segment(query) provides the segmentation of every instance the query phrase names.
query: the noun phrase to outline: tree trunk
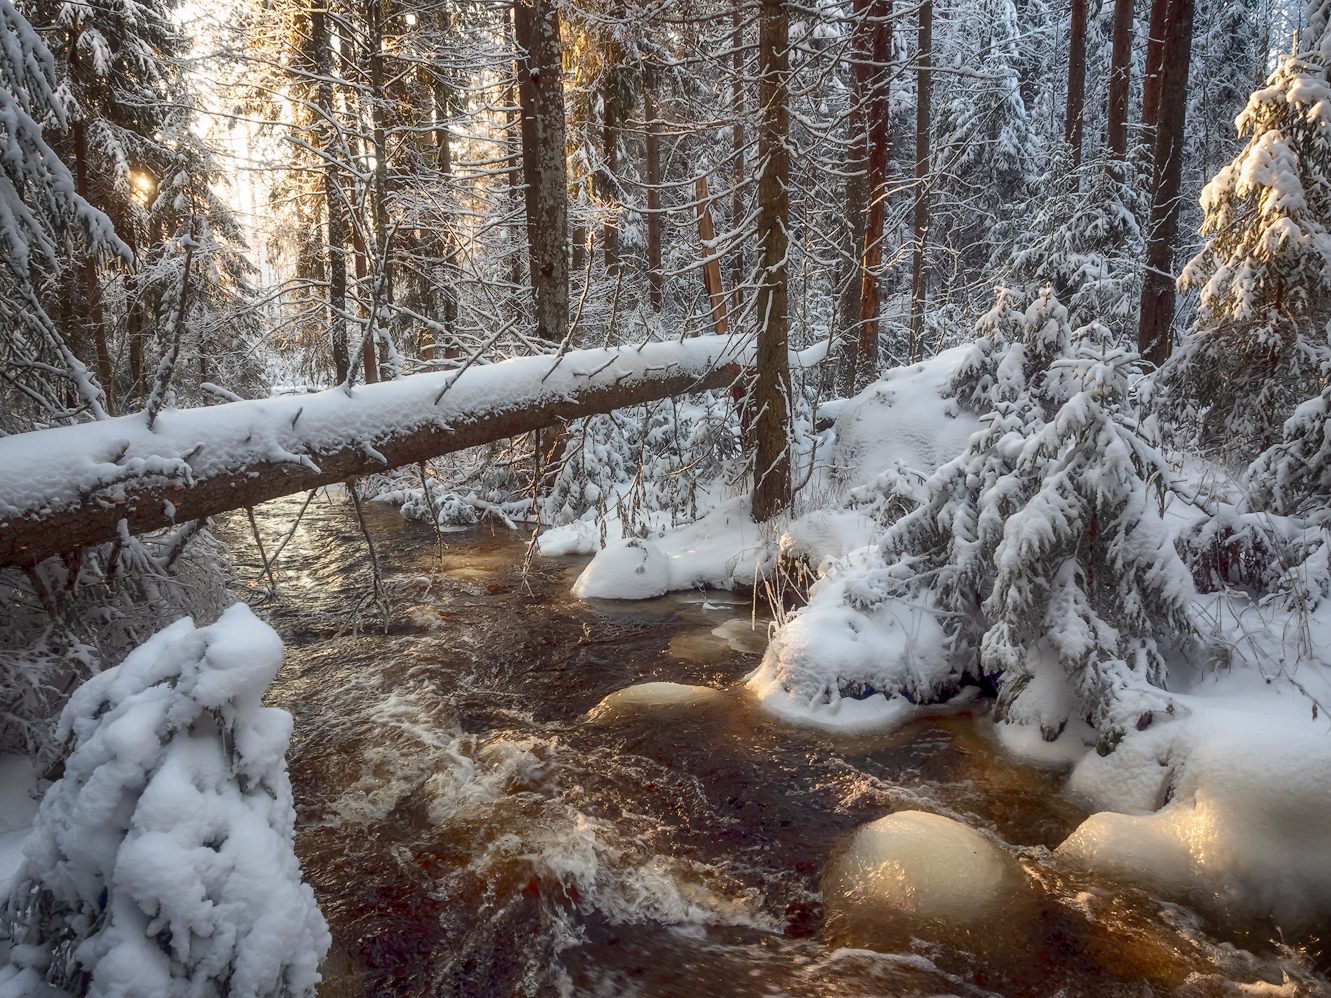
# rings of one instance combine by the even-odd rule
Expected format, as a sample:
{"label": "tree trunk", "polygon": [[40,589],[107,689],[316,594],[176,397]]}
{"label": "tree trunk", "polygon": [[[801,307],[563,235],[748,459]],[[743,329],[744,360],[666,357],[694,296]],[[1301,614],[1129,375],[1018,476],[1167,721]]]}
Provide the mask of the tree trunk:
{"label": "tree trunk", "polygon": [[[115,539],[122,528],[138,534],[386,470],[590,415],[687,393],[723,389],[741,375],[738,364],[706,360],[709,350],[682,356],[669,345],[649,344],[647,350],[665,348],[658,366],[641,368],[630,358],[628,377],[618,365],[607,363],[606,350],[567,354],[563,362],[590,372],[572,391],[553,391],[541,381],[550,369],[550,358],[534,357],[507,361],[516,376],[505,384],[524,386],[507,394],[495,390],[497,365],[474,367],[460,376],[459,398],[478,378],[482,387],[470,396],[481,401],[463,413],[446,405],[421,420],[420,398],[428,399],[455,375],[451,372],[415,375],[386,388],[404,391],[403,422],[385,437],[381,425],[358,425],[353,410],[342,427],[318,434],[319,451],[309,448],[298,410],[309,403],[291,399],[277,417],[269,407],[275,401],[230,403],[204,410],[183,410],[184,418],[201,422],[200,441],[216,427],[213,455],[223,455],[206,476],[186,480],[144,475],[88,495],[76,504],[43,515],[39,505],[0,521],[0,565],[33,564],[56,554]],[[279,440],[283,450],[308,453],[318,471],[293,463],[274,462],[258,443],[244,444],[246,433]],[[97,433],[90,424],[58,430]],[[17,461],[4,455],[0,466],[14,471]],[[77,438],[62,437],[62,446],[80,446]],[[412,383],[429,386],[427,392],[413,392]]]}
{"label": "tree trunk", "polygon": [[1072,167],[1074,171],[1080,167],[1082,155],[1085,94],[1087,8],[1087,0],[1071,0],[1071,8],[1065,131],[1065,139],[1070,148]]}
{"label": "tree trunk", "polygon": [[567,181],[562,74],[562,47],[558,12],[551,0],[516,0],[514,21],[516,40],[521,50],[518,78],[522,118],[522,140],[532,284],[536,300],[537,335],[546,341],[561,342],[568,330]]}
{"label": "tree trunk", "polygon": [[848,117],[849,145],[844,189],[845,207],[843,248],[847,263],[846,274],[841,282],[839,303],[841,354],[838,360],[838,391],[844,398],[855,394],[856,364],[859,346],[860,294],[862,287],[861,253],[865,237],[868,187],[866,178],[867,144],[862,109],[858,106],[864,92],[857,84],[853,98],[854,104]]}
{"label": "tree trunk", "polygon": [[602,195],[606,202],[609,213],[603,228],[603,240],[604,258],[607,274],[613,276],[617,273],[619,256],[618,243],[618,205],[616,183],[618,168],[618,134],[620,110],[618,75],[617,67],[613,66],[608,70],[608,77],[602,92],[603,108],[603,150]]}
{"label": "tree trunk", "polygon": [[653,311],[660,312],[663,303],[662,234],[661,203],[659,186],[661,182],[657,111],[653,86],[646,82],[644,89],[645,143],[647,195],[647,238],[650,305]]}
{"label": "tree trunk", "polygon": [[1172,329],[1175,306],[1175,279],[1172,273],[1180,207],[1179,194],[1195,0],[1171,0],[1165,26],[1160,72],[1160,92],[1155,134],[1151,212],[1146,254],[1146,269],[1141,296],[1138,341],[1139,352],[1156,366],[1165,362],[1172,350]]}
{"label": "tree trunk", "polygon": [[695,182],[695,194],[697,202],[699,235],[704,255],[703,276],[705,289],[709,296],[714,335],[723,336],[728,332],[727,307],[721,279],[720,265],[715,242],[715,231],[709,203],[706,176],[701,176]]}
{"label": "tree trunk", "polygon": [[925,248],[930,218],[928,179],[930,168],[931,64],[932,36],[932,0],[923,0],[919,9],[916,145],[915,169],[916,189],[914,212],[909,360],[912,364],[923,356],[923,327],[927,288],[927,278]]}
{"label": "tree trunk", "polygon": [[876,0],[867,6],[872,23],[866,26],[869,39],[870,73],[867,114],[867,179],[868,214],[863,237],[863,253],[861,258],[858,345],[855,386],[858,391],[877,379],[879,362],[878,294],[888,191],[889,113],[889,64],[891,56],[891,0]]}
{"label": "tree trunk", "polygon": [[311,28],[315,50],[318,79],[316,94],[321,119],[319,127],[325,159],[323,182],[328,234],[329,314],[331,346],[337,384],[345,382],[350,364],[346,328],[346,276],[345,241],[341,195],[337,174],[337,154],[331,62],[331,45],[323,0],[313,0],[310,10]]}
{"label": "tree trunk", "polygon": [[[437,166],[451,194],[452,187],[451,143],[447,125],[451,110],[448,99],[444,93],[436,91],[436,123],[435,136],[437,151]],[[444,282],[443,324],[448,341],[444,346],[444,355],[451,358],[458,354],[454,332],[458,313],[458,302],[449,279]],[[445,229],[440,238],[445,274],[449,274],[455,263],[456,252],[451,229]]]}
{"label": "tree trunk", "polygon": [[[113,416],[117,415],[113,366],[105,331],[96,261],[86,248],[83,252],[83,271],[84,287],[97,364],[98,378],[104,391],[107,415]],[[86,130],[84,120],[80,119],[71,123],[75,150],[77,192],[85,201],[92,202],[89,195]]]}
{"label": "tree trunk", "polygon": [[1130,73],[1132,49],[1132,31],[1134,8],[1134,0],[1115,0],[1112,45],[1111,71],[1109,85],[1109,101],[1106,140],[1113,159],[1121,162],[1125,159],[1127,147],[1127,124],[1130,88]]}
{"label": "tree trunk", "polygon": [[1147,48],[1143,73],[1143,107],[1142,114],[1143,140],[1149,144],[1154,141],[1149,131],[1156,126],[1159,106],[1161,79],[1160,75],[1168,12],[1172,0],[1151,0],[1151,6]]}
{"label": "tree trunk", "polygon": [[783,0],[762,0],[760,17],[759,138],[758,234],[760,267],[756,313],[759,324],[757,336],[757,372],[751,407],[756,411],[754,485],[752,513],[755,522],[765,522],[788,508],[792,497],[788,439],[790,384],[788,348],[788,292],[787,249],[789,154],[786,146],[789,131],[788,82],[789,69],[788,12]]}
{"label": "tree trunk", "polygon": [[385,301],[391,301],[393,284],[387,241],[387,228],[388,212],[387,201],[388,171],[384,106],[386,99],[384,84],[384,0],[370,0],[368,7],[370,15],[370,50],[369,54],[372,137],[375,160],[374,182],[376,195],[373,200],[376,247],[382,272]]}
{"label": "tree trunk", "polygon": [[[353,193],[351,207],[359,216],[359,224],[352,225],[352,238],[358,296],[360,300],[358,310],[367,325],[369,321],[368,308],[363,298],[367,272],[367,251],[361,233],[365,220],[365,213],[360,210],[357,195]],[[373,341],[365,341],[362,348],[362,358],[366,383],[373,384],[379,381],[377,355]],[[360,330],[360,337],[364,339],[365,330],[369,326],[363,325]]]}
{"label": "tree trunk", "polygon": [[[731,229],[739,229],[744,217],[744,207],[741,187],[744,181],[744,162],[745,132],[743,118],[743,68],[741,10],[742,0],[735,0],[732,10],[732,113],[734,120],[732,136],[734,179],[731,213]],[[738,311],[743,302],[744,262],[743,242],[739,240],[732,258],[732,291],[734,306]]]}

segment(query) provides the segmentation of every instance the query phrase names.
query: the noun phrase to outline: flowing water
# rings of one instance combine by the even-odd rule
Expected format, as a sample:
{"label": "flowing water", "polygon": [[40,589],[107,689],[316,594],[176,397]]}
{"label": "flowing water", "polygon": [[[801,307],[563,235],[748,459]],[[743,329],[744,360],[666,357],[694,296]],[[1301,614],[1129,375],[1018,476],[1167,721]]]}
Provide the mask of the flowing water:
{"label": "flowing water", "polygon": [[[1059,775],[1012,763],[987,738],[985,709],[918,721],[888,737],[838,742],[776,724],[755,711],[739,690],[766,644],[766,616],[731,593],[690,592],[642,603],[587,603],[568,594],[586,558],[533,559],[524,572],[525,537],[487,527],[447,534],[441,552],[428,526],[405,521],[389,506],[363,504],[388,591],[389,625],[366,597],[369,574],[365,543],[350,504],[321,497],[311,504],[276,570],[277,596],[263,601],[258,558],[243,514],[223,526],[237,561],[237,584],[287,641],[285,664],[267,698],[296,717],[290,762],[298,813],[296,849],[334,935],[319,998],[402,996],[967,996],[1326,995],[1326,954],[1316,939],[1281,943],[1259,933],[1225,934],[1193,913],[1135,890],[1053,871],[1047,855],[1086,815],[1060,793]],[[968,929],[849,922],[824,916],[819,871],[856,826],[902,809],[932,811],[977,828],[1019,858],[1029,880],[1027,899]],[[708,686],[728,693],[696,703],[586,714],[613,691],[652,680]],[[258,525],[269,553],[302,504],[292,499],[263,506]]]}

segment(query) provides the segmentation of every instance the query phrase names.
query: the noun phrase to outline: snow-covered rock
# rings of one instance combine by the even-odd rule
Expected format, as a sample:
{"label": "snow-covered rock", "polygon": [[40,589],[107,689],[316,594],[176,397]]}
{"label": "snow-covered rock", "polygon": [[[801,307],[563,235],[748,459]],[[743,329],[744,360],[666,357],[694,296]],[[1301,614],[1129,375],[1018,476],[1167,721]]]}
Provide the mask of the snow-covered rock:
{"label": "snow-covered rock", "polygon": [[293,723],[288,713],[259,703],[281,662],[282,646],[278,636],[242,604],[227,609],[217,623],[197,630],[189,619],[179,620],[145,642],[120,665],[97,675],[73,693],[62,717],[58,734],[75,742],[62,779],[50,788],[41,804],[6,913],[14,943],[0,972],[0,993],[7,998],[48,998],[65,993],[144,998],[271,998],[311,994],[320,977],[317,967],[331,940],[309,886],[303,883],[293,844],[294,811],[285,758]]}
{"label": "snow-covered rock", "polygon": [[921,811],[905,811],[887,815],[856,830],[846,849],[832,860],[821,879],[826,906],[853,919],[885,912],[900,913],[918,921],[972,922],[992,915],[1023,888],[1024,876],[1015,860],[980,833],[952,819]]}
{"label": "snow-covered rock", "polygon": [[607,696],[587,714],[587,719],[593,721],[604,721],[635,711],[697,706],[722,701],[725,696],[724,692],[713,688],[669,682],[648,682],[634,685],[617,691]]}
{"label": "snow-covered rock", "polygon": [[1106,810],[1087,819],[1056,852],[1065,862],[1145,886],[1153,891],[1198,905],[1223,921],[1241,923],[1254,918],[1268,918],[1290,933],[1306,931],[1331,920],[1331,745],[1325,716],[1315,717],[1308,700],[1290,687],[1240,673],[1205,685],[1198,695],[1176,695],[1177,717],[1157,717],[1143,730],[1130,732],[1110,755],[1087,754],[1073,772],[1070,786]]}
{"label": "snow-covered rock", "polygon": [[650,541],[638,537],[606,546],[588,565],[573,585],[573,594],[580,598],[598,598],[635,600],[654,598],[670,590],[671,573],[664,554]]}

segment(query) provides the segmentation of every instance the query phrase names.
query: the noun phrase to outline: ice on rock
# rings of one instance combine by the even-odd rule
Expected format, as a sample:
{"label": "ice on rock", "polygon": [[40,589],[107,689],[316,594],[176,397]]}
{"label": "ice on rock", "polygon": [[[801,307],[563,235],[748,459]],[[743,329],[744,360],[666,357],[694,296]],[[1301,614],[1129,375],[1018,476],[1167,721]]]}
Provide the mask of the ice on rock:
{"label": "ice on rock", "polygon": [[573,594],[580,598],[599,598],[632,600],[649,599],[662,595],[670,589],[671,573],[665,556],[652,542],[638,538],[632,538],[625,541],[611,544],[600,551],[586,567],[574,584]]}
{"label": "ice on rock", "polygon": [[948,818],[921,811],[903,811],[885,816],[858,829],[843,852],[834,857],[822,875],[822,888],[829,911],[845,920],[872,919],[887,914],[906,916],[914,925],[921,922],[972,923],[992,915],[1024,886],[1023,874],[1015,860],[977,831]]}
{"label": "ice on rock", "polygon": [[282,646],[277,635],[242,604],[229,608],[215,624],[197,630],[188,618],[172,624],[140,646],[122,664],[91,678],[69,698],[57,736],[75,741],[62,779],[51,787],[41,804],[5,914],[14,944],[0,973],[0,994],[7,998],[53,998],[70,993],[141,998],[270,998],[309,995],[320,980],[318,965],[331,940],[293,850],[294,811],[285,758],[292,728],[291,715],[259,703],[281,662]]}
{"label": "ice on rock", "polygon": [[665,682],[649,682],[627,687],[609,695],[587,714],[588,720],[599,721],[611,719],[632,711],[703,705],[718,702],[725,697],[724,692],[714,688]]}

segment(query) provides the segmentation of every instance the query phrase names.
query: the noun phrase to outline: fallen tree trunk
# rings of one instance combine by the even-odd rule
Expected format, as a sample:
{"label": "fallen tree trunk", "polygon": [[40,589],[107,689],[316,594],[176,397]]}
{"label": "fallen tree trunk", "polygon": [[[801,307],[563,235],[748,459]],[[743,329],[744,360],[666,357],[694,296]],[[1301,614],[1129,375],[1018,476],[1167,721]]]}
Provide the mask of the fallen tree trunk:
{"label": "fallen tree trunk", "polygon": [[579,417],[691,392],[726,387],[739,375],[744,358],[741,349],[717,337],[698,337],[684,342],[526,358],[454,372],[418,375],[380,384],[194,409],[163,411],[150,431],[142,414],[0,438],[0,565],[31,565],[54,555],[114,539],[123,532],[138,534],[416,462]]}

